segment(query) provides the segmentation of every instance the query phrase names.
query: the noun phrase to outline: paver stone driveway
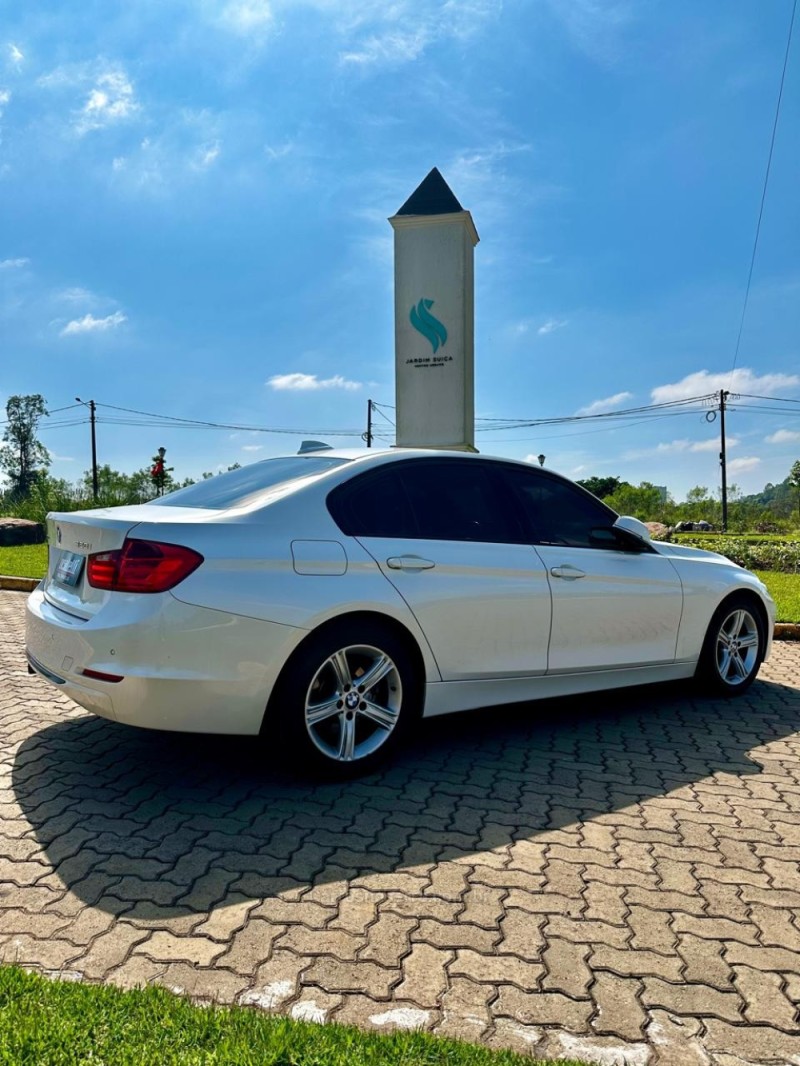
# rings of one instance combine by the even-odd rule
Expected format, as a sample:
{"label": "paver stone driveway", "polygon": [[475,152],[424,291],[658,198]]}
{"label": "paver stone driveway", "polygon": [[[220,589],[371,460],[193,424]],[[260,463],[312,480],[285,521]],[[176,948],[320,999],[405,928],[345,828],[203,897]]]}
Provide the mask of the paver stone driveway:
{"label": "paver stone driveway", "polygon": [[252,1003],[299,1017],[379,1027],[416,1026],[497,1046],[639,1066],[800,1062],[800,644],[779,643],[753,690],[732,703],[701,698],[688,686],[615,693],[428,722],[416,746],[383,772],[347,785],[290,779],[248,741],[141,732],[91,717],[26,670],[22,646],[23,594],[2,591],[0,600],[0,952],[4,961],[128,986],[152,980],[203,999]]}

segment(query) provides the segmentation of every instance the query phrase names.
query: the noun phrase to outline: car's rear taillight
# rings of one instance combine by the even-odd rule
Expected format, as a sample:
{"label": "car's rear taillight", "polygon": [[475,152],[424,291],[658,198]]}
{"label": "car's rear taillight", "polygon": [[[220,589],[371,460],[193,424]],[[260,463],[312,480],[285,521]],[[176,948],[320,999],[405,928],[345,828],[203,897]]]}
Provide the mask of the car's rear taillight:
{"label": "car's rear taillight", "polygon": [[174,587],[191,573],[204,561],[203,556],[192,549],[177,545],[144,540],[126,539],[120,549],[90,555],[87,560],[87,579],[90,586],[103,590],[124,592],[157,593],[166,591]]}

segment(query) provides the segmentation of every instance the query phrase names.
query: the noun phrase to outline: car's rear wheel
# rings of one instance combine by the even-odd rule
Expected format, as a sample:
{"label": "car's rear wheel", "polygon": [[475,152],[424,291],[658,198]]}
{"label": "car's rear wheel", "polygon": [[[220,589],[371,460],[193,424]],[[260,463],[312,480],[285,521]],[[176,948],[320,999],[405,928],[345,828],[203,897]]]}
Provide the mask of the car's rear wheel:
{"label": "car's rear wheel", "polygon": [[698,667],[698,676],[713,693],[729,696],[737,695],[747,690],[755,679],[764,657],[766,645],[766,636],[761,614],[749,596],[735,596],[725,601],[715,613],[710,624]]}
{"label": "car's rear wheel", "polygon": [[297,764],[313,766],[346,775],[368,772],[397,748],[420,713],[422,686],[417,667],[404,640],[386,625],[347,620],[312,637],[288,664],[265,717],[262,736],[269,738],[274,730],[279,730]]}

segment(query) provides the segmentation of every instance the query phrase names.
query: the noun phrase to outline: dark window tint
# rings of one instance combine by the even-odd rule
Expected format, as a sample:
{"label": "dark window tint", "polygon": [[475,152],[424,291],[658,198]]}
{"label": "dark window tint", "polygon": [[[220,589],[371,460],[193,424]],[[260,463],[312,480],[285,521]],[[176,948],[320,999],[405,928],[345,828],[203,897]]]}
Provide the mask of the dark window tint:
{"label": "dark window tint", "polygon": [[591,539],[591,530],[596,527],[611,526],[617,516],[589,494],[577,487],[546,474],[508,467],[508,477],[515,487],[534,541],[538,543],[597,548],[603,546]]}
{"label": "dark window tint", "polygon": [[440,460],[409,460],[392,466],[389,470],[367,474],[333,491],[329,498],[329,507],[334,518],[345,533],[357,536],[507,543],[520,542],[521,530],[514,511],[509,511],[510,494],[500,475],[478,461]]}
{"label": "dark window tint", "polygon": [[256,502],[260,496],[266,496],[270,491],[286,484],[316,476],[350,461],[332,457],[311,457],[291,456],[266,460],[215,476],[174,492],[150,502],[151,506],[177,506],[195,508],[224,509],[243,506]]}
{"label": "dark window tint", "polygon": [[329,510],[342,531],[348,535],[368,537],[418,537],[415,522],[397,472],[393,469],[367,473],[334,490],[328,498]]}
{"label": "dark window tint", "polygon": [[509,497],[501,477],[486,465],[476,461],[408,462],[400,474],[415,515],[422,539],[474,541],[508,543],[519,540],[519,530],[508,508]]}

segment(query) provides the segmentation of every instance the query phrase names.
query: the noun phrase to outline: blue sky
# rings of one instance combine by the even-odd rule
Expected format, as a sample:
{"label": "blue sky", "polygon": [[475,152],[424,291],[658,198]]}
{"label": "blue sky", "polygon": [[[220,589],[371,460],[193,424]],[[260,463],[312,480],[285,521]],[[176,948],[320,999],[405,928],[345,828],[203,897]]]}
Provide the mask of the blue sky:
{"label": "blue sky", "polygon": [[[393,404],[392,232],[387,220],[435,164],[473,217],[482,240],[476,250],[476,415],[489,417],[542,418],[642,404],[730,387],[743,393],[800,399],[800,26],[795,28],[753,281],[736,370],[731,374],[791,12],[791,0],[526,0],[150,0],[25,4],[0,0],[0,404],[12,393],[42,392],[52,409],[83,399],[188,418],[305,430],[364,430],[367,399]],[[596,425],[478,434],[480,450],[517,457],[546,453],[547,464],[573,477],[608,474],[666,484],[679,499],[693,484],[718,485],[717,429],[697,414],[611,429]],[[301,436],[99,424],[99,459],[125,471],[144,466],[160,444],[180,477],[297,449]],[[749,492],[785,477],[800,449],[800,405],[787,404],[787,413],[730,412],[730,479]],[[45,428],[55,474],[75,480],[89,464],[88,425]]]}

